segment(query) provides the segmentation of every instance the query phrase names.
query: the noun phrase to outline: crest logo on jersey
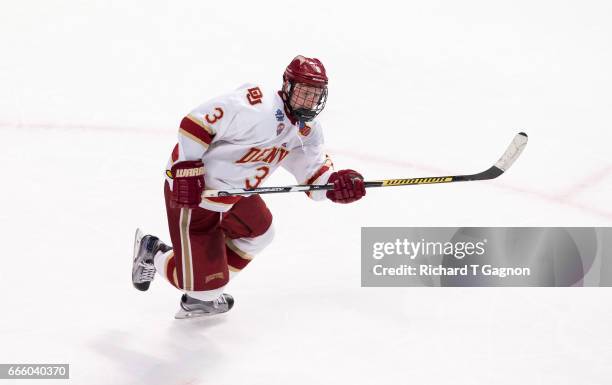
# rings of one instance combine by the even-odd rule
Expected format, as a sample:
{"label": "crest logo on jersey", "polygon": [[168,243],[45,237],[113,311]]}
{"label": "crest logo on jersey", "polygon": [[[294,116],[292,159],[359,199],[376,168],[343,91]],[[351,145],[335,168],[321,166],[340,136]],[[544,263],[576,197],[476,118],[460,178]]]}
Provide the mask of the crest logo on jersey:
{"label": "crest logo on jersey", "polygon": [[248,89],[247,99],[251,105],[262,103],[263,94],[262,93],[259,87],[254,87]]}
{"label": "crest logo on jersey", "polygon": [[285,127],[285,124],[283,123],[279,123],[277,127],[277,131],[276,132],[277,136],[281,134]]}
{"label": "crest logo on jersey", "polygon": [[277,121],[281,122],[283,121],[285,116],[284,115],[283,111],[281,109],[277,109],[275,116]]}

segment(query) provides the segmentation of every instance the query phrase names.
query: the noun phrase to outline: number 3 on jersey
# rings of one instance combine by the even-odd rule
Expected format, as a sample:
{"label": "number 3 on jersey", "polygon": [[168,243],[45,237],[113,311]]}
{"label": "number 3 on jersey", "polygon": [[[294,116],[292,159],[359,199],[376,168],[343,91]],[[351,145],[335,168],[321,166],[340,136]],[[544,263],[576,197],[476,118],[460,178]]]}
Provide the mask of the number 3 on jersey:
{"label": "number 3 on jersey", "polygon": [[210,114],[206,114],[205,116],[205,120],[210,124],[213,124],[223,117],[224,113],[221,107],[216,107],[213,115],[211,119]]}
{"label": "number 3 on jersey", "polygon": [[261,182],[265,179],[269,172],[269,167],[265,166],[263,166],[256,169],[258,171],[258,175],[255,175],[254,179],[255,179],[254,185],[250,183],[252,182],[248,179],[245,180],[245,185],[247,189],[257,188]]}

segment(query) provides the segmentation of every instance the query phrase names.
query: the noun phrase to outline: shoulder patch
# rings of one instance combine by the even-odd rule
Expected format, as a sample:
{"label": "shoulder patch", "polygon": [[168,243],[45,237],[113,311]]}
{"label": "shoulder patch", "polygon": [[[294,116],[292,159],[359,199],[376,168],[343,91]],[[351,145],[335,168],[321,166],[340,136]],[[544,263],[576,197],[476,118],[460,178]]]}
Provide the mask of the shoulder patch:
{"label": "shoulder patch", "polygon": [[304,124],[299,130],[300,135],[304,136],[308,136],[311,132],[312,131],[312,127],[307,124]]}

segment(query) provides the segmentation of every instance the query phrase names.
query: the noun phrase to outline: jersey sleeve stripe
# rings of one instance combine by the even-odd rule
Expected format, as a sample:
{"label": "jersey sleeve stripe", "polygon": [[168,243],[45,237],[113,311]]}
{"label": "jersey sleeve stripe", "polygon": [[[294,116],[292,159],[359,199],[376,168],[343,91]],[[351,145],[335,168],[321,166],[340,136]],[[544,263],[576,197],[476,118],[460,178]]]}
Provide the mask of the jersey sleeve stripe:
{"label": "jersey sleeve stripe", "polygon": [[180,128],[178,133],[198,143],[204,147],[206,149],[208,149],[209,145],[209,143],[207,143],[198,137],[192,134],[184,129]]}
{"label": "jersey sleeve stripe", "polygon": [[[330,157],[326,155],[326,159],[324,165],[319,168],[306,182],[305,184],[315,184],[318,180],[320,178],[331,169],[333,168],[333,164]],[[307,197],[311,197],[311,192],[306,192]]]}
{"label": "jersey sleeve stripe", "polygon": [[190,114],[184,117],[197,125],[206,131],[213,137],[216,133],[214,129],[212,127],[205,124],[199,119],[192,115]]}
{"label": "jersey sleeve stripe", "polygon": [[305,184],[314,184],[317,180],[319,178],[326,172],[329,170],[329,166],[327,165],[325,165],[320,168],[317,171],[312,177],[307,180]]}
{"label": "jersey sleeve stripe", "polygon": [[307,180],[305,184],[312,184],[326,172],[330,169],[333,168],[333,164],[331,158],[327,155],[326,155],[324,164]]}
{"label": "jersey sleeve stripe", "polygon": [[[324,165],[305,183],[308,184],[313,184],[324,174],[329,170],[329,166],[325,165]],[[307,191],[306,194],[309,197],[311,197],[311,192]]]}
{"label": "jersey sleeve stripe", "polygon": [[179,132],[188,137],[203,145],[207,148],[212,141],[214,135],[211,134],[209,130],[205,128],[198,124],[188,117],[185,117],[181,122]]}
{"label": "jersey sleeve stripe", "polygon": [[173,150],[171,154],[172,163],[174,163],[178,160],[179,156],[179,144],[177,143],[173,149]]}

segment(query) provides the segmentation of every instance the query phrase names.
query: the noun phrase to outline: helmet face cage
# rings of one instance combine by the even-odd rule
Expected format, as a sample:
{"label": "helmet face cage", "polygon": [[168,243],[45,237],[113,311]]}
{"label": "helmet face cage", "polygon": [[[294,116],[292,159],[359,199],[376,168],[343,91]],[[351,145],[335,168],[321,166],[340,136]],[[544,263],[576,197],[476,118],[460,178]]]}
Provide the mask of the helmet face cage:
{"label": "helmet face cage", "polygon": [[[286,79],[284,92],[286,95],[286,105],[293,116],[298,120],[302,122],[307,122],[311,121],[322,112],[326,103],[328,92],[327,86],[320,87],[304,83],[299,83]],[[296,102],[298,106],[297,108],[291,105],[292,100]],[[321,90],[320,93],[312,90]],[[305,87],[297,87],[302,85]]]}

